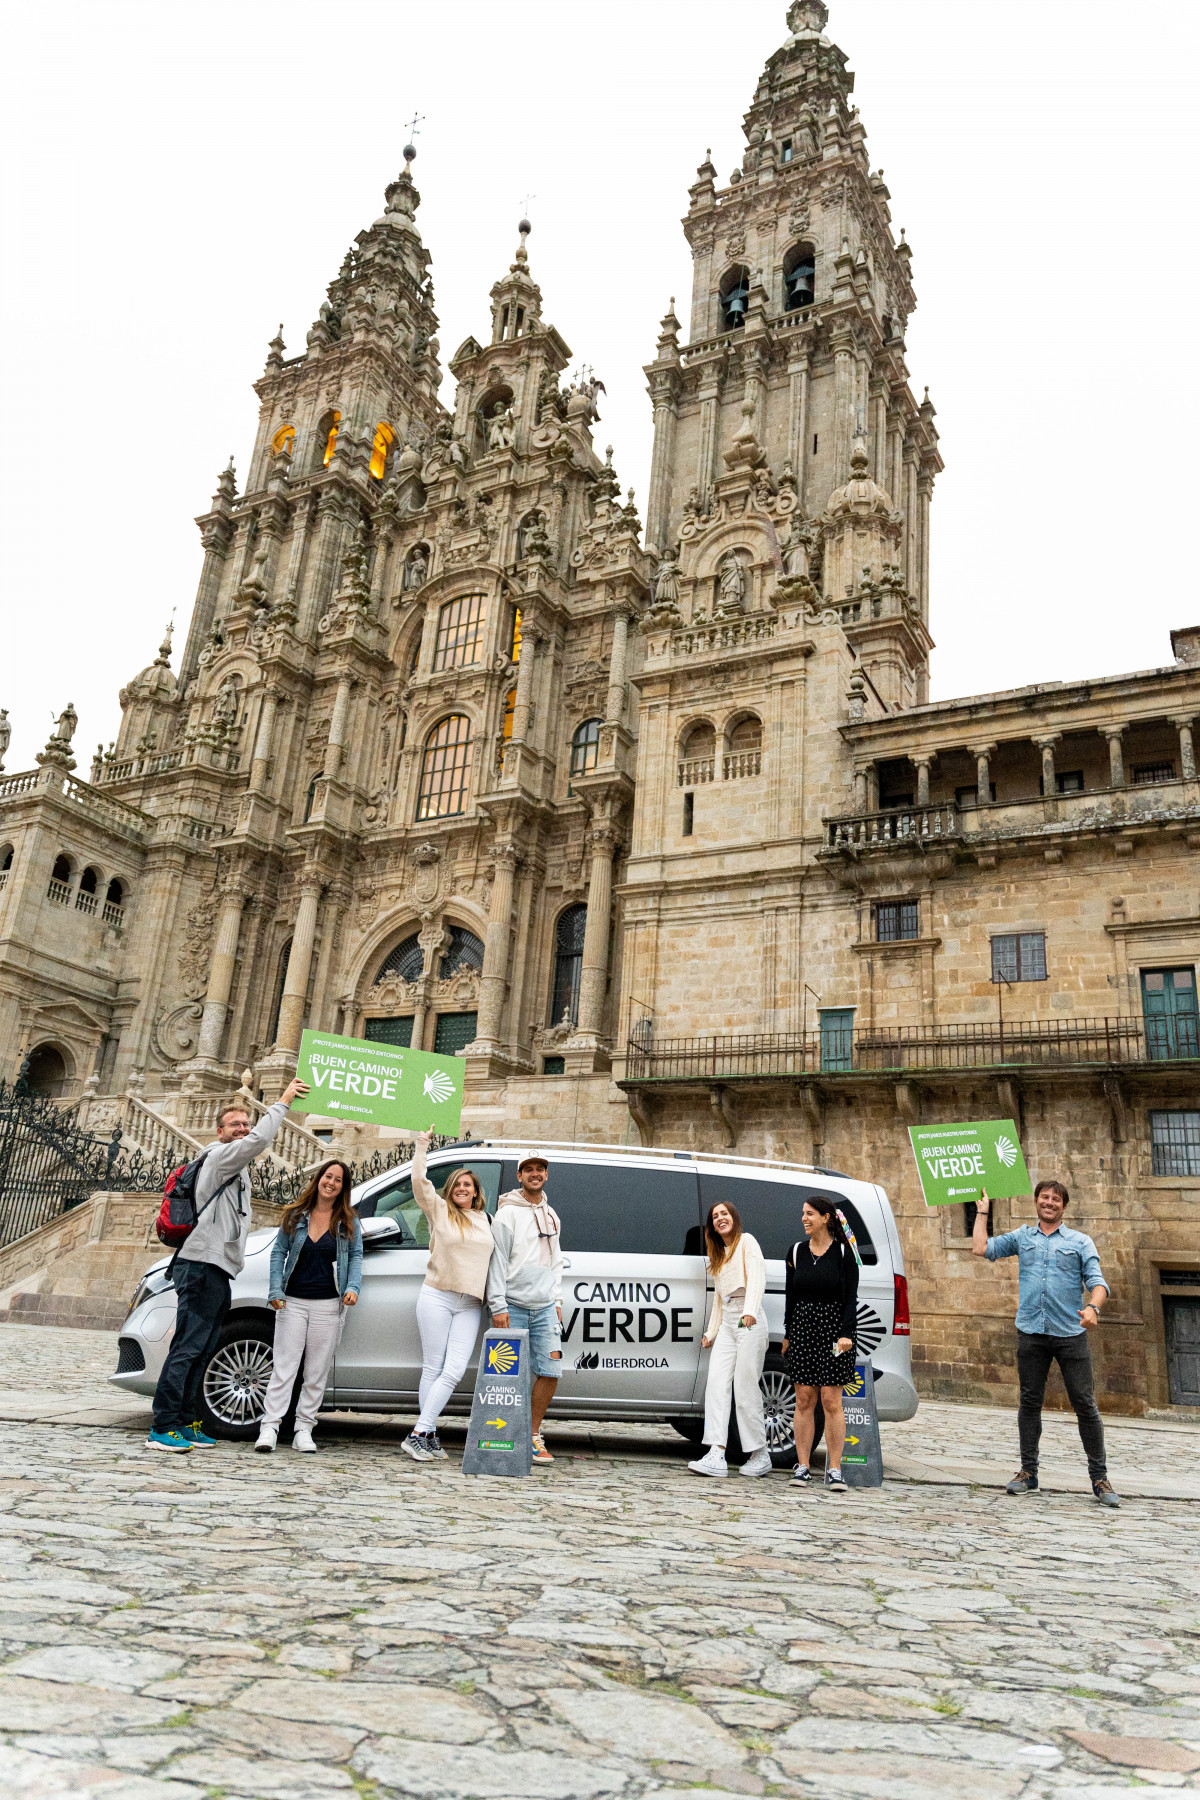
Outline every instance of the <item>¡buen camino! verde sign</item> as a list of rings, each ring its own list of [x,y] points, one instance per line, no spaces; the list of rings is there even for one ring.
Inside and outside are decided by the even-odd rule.
[[[984,1122],[943,1124],[908,1128],[926,1203],[930,1206],[975,1201],[985,1189],[990,1199],[1028,1196],[1032,1188],[1015,1126],[1012,1120],[993,1120]]]
[[[456,1136],[460,1127],[465,1066],[462,1058],[438,1056],[407,1048],[304,1030],[296,1073],[313,1091],[293,1102],[290,1110],[349,1118],[356,1122],[409,1130],[429,1129],[445,1136]]]

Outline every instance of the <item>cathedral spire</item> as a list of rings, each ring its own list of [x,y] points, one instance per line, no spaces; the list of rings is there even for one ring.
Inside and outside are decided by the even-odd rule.
[[[518,223],[519,241],[508,274],[494,285],[490,295],[493,321],[492,342],[496,343],[529,334],[540,321],[542,297],[540,289],[530,273],[527,245],[532,228],[529,219],[524,217]]]

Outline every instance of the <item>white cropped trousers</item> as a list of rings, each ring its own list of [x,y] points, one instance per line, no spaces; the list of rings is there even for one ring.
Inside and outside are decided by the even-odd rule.
[[[766,1437],[760,1381],[769,1341],[766,1318],[760,1314],[753,1327],[741,1328],[735,1318],[724,1318],[711,1349],[705,1396],[704,1443],[723,1448],[727,1444],[731,1398],[735,1406],[738,1429],[743,1449],[748,1455],[766,1446]]]
[[[340,1334],[345,1309],[340,1297],[310,1300],[287,1297],[284,1307],[276,1312],[273,1353],[273,1370],[266,1396],[262,1424],[278,1427],[287,1411],[296,1377],[303,1361],[304,1376],[295,1416],[296,1428],[313,1429],[321,1405]]]
[[[419,1389],[420,1416],[415,1430],[424,1433],[433,1431],[442,1412],[466,1370],[476,1340],[482,1308],[481,1300],[473,1295],[434,1288],[427,1283],[421,1287],[415,1310],[422,1343],[423,1365]]]

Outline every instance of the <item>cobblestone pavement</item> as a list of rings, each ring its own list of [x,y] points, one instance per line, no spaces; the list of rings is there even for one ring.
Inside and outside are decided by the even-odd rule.
[[[32,1800],[69,1794],[116,1800],[328,1800],[332,1796],[447,1796],[451,1800],[621,1800],[698,1788],[705,1800],[750,1793],[925,1800],[1097,1800],[1142,1785],[1200,1787],[1200,1506],[1150,1498],[1104,1513],[1086,1495],[1069,1421],[1052,1420],[1048,1433],[1078,1489],[1016,1502],[983,1487],[893,1480],[877,1493],[794,1495],[784,1477],[704,1483],[687,1474],[683,1442],[661,1430],[560,1427],[549,1434],[559,1460],[522,1483],[462,1479],[452,1444],[448,1463],[416,1466],[400,1454],[398,1426],[322,1423],[318,1458],[227,1445],[174,1460],[145,1451],[136,1421],[60,1426],[10,1417],[0,1434],[0,1793]],[[0,1334],[0,1397],[43,1391],[100,1403],[113,1340],[102,1334],[6,1327]],[[937,1407],[900,1429],[911,1454],[924,1416],[935,1448],[1004,1454],[1013,1422],[987,1409]],[[1111,1432],[1151,1480],[1194,1458],[1200,1432],[1123,1424]]]

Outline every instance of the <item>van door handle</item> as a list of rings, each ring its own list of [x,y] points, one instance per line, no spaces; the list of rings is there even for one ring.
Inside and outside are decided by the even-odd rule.
[[[561,1266],[564,1268],[569,1269],[573,1267],[571,1258],[563,1257]]]

